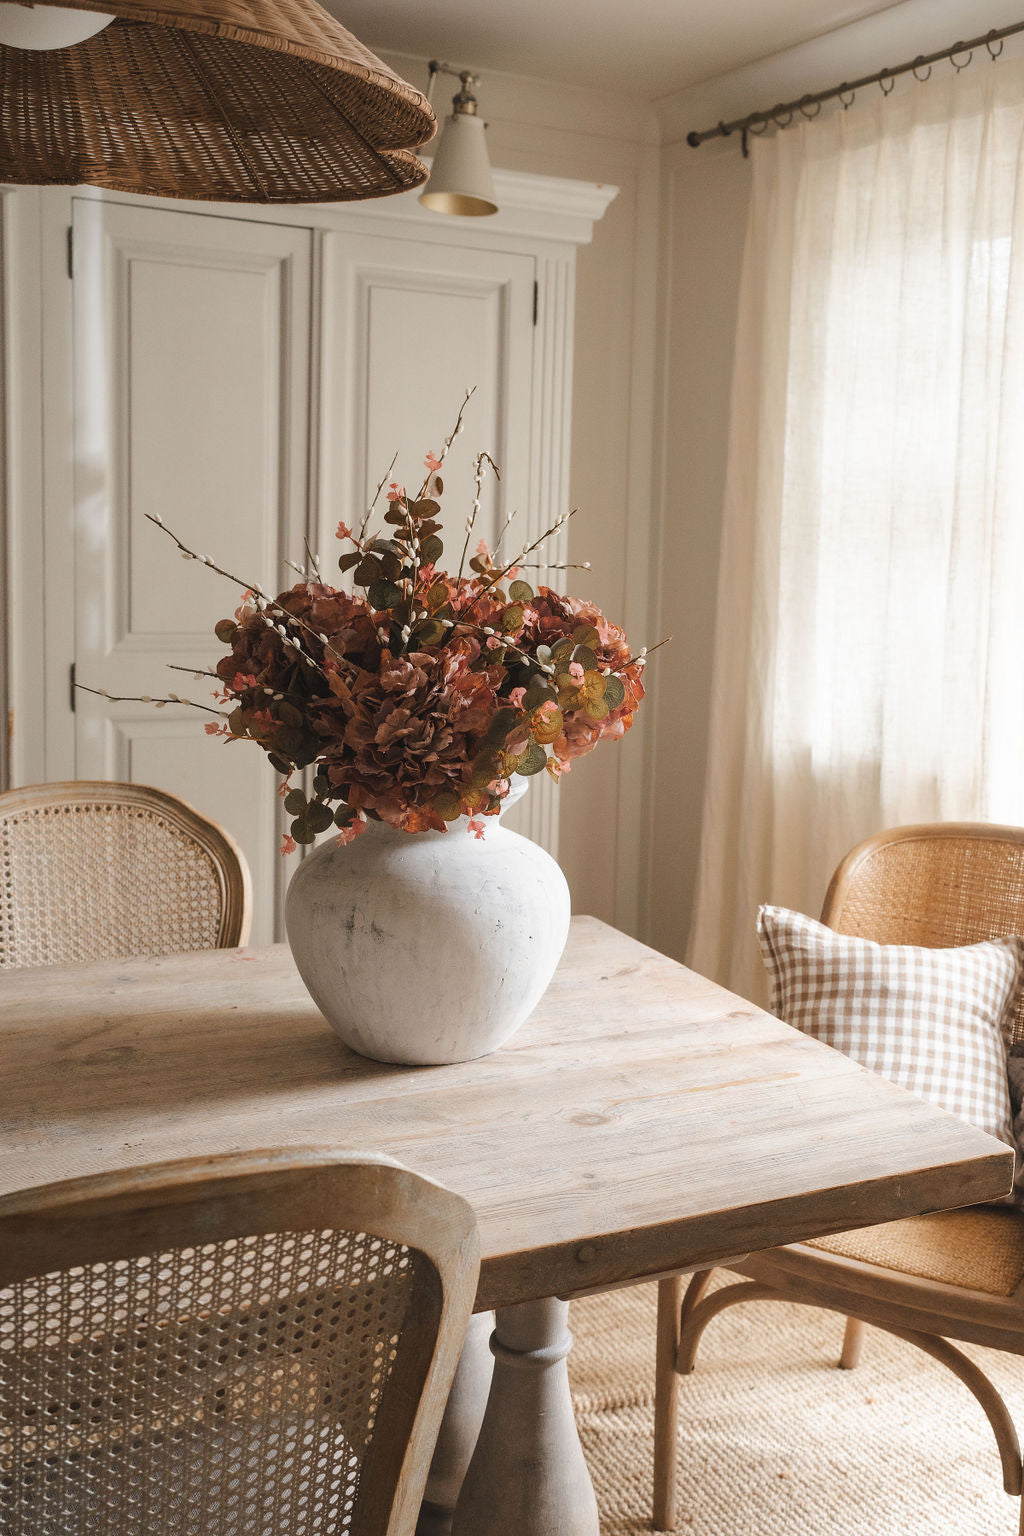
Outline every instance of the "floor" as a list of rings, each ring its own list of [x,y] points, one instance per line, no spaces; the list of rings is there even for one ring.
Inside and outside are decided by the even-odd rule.
[[[861,1363],[853,1373],[835,1369],[844,1325],[832,1314],[777,1302],[730,1308],[705,1333],[696,1373],[682,1381],[679,1530],[701,1536],[979,1536],[1018,1536],[1018,1503],[1004,1493],[994,1439],[978,1403],[948,1371],[909,1345],[870,1329]],[[570,1358],[577,1417],[602,1516],[602,1536],[646,1536],[650,1531],[655,1315],[655,1288],[648,1284],[574,1303],[569,1321],[577,1343]],[[1019,1424],[1024,1425],[1024,1361],[1000,1353],[968,1347],[1002,1391]]]

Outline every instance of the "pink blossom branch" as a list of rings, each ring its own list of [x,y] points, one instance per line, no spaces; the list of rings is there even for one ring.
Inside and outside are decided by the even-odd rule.
[[[455,437],[460,434],[463,429],[463,417],[470,400],[476,391],[477,385],[467,388],[463,401],[460,406],[454,426],[449,435],[445,438],[438,462],[439,467],[443,465]],[[425,478],[416,499],[422,499],[436,470],[431,470]]]

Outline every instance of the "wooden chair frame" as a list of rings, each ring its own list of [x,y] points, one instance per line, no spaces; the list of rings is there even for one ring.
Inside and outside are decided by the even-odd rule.
[[[714,1269],[693,1276],[684,1294],[680,1275],[660,1281],[656,1381],[654,1524],[658,1530],[674,1531],[677,1521],[677,1453],[679,1376],[693,1371],[701,1334],[716,1315],[737,1302],[759,1300],[795,1301],[843,1313],[848,1321],[839,1365],[849,1370],[858,1364],[866,1323],[913,1343],[951,1369],[976,1397],[995,1432],[1006,1492],[1019,1498],[1024,1490],[1021,1449],[1010,1413],[990,1380],[949,1338],[1024,1355],[1024,1279],[1010,1296],[1000,1296],[900,1272],[800,1243],[752,1255],[726,1267],[745,1279],[708,1293]],[[889,943],[942,947],[1024,932],[1024,829],[973,823],[937,823],[898,828],[879,834],[851,851],[836,870],[826,894],[821,920],[838,931]],[[1003,878],[985,882],[979,897],[968,880],[949,879],[950,864],[977,857],[990,861]],[[915,866],[919,888],[913,896],[888,874],[889,863],[904,859]],[[1014,1027],[1014,1040],[1024,1039],[1022,995]],[[1008,1219],[1024,1224],[1024,1214],[1007,1212]],[[1019,1529],[1024,1536],[1024,1505]]]
[[[436,1436],[474,1303],[479,1271],[479,1248],[474,1211],[463,1198],[383,1156],[316,1148],[297,1148],[183,1160],[56,1183],[0,1198],[0,1289],[43,1274],[256,1235],[346,1230],[406,1245],[429,1260],[418,1286],[410,1340],[399,1348],[377,1412],[372,1442],[362,1469],[351,1529],[353,1536],[413,1536]]]
[[[242,849],[228,831],[173,794],[148,786],[114,781],[74,780],[37,784],[0,793],[0,824],[10,813],[59,807],[113,804],[119,807],[137,807],[157,814],[208,855],[217,876],[220,900],[219,926],[214,948],[241,946],[248,942],[252,918],[252,892],[250,870]]]

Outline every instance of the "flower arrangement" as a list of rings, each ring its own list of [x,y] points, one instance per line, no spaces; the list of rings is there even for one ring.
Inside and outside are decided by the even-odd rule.
[[[186,558],[198,560],[246,588],[240,606],[215,629],[229,652],[217,662],[216,720],[205,725],[212,736],[257,742],[284,780],[280,790],[292,822],[281,852],[289,852],[335,825],[341,842],[352,841],[373,817],[410,832],[440,830],[464,815],[478,837],[507,794],[512,776],[547,772],[556,780],[601,740],[620,738],[630,727],[642,697],[646,650],[633,657],[623,632],[591,604],[539,585],[536,591],[521,576],[531,557],[573,514],[564,512],[544,535],[506,561],[500,549],[513,517],[509,515],[493,551],[481,539],[467,562],[487,471],[499,472],[486,452],[474,459],[474,496],[456,575],[440,570],[442,470],[471,391],[439,456],[427,454],[423,482],[416,496],[391,481],[381,528],[369,528],[388,476],[383,479],[357,533],[340,523],[340,570],[352,573],[353,593],[328,585],[311,553],[294,586],[272,598],[188,548],[155,517]],[[291,782],[295,772],[315,764],[311,796]],[[154,704],[194,703],[172,694]]]

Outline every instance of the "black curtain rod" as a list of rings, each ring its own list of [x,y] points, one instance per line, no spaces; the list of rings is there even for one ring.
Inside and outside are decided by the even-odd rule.
[[[895,78],[912,71],[918,79],[926,80],[930,74],[932,64],[949,59],[958,72],[970,64],[975,49],[985,46],[993,60],[1000,55],[1004,38],[1024,31],[1024,20],[967,41],[958,41],[949,47],[898,65],[820,92],[808,94],[796,101],[779,104],[768,110],[752,113],[745,117],[699,132],[691,131],[685,140],[694,149],[710,138],[728,136],[735,131],[742,133],[744,154],[747,150],[747,133],[762,134],[773,122],[780,128],[788,128],[797,112],[807,118],[816,117],[822,103],[837,98],[842,100],[844,108],[850,105],[857,90],[877,83],[886,95],[892,90]],[[956,63],[957,55],[968,54],[963,63]],[[923,68],[928,68],[928,74],[922,77],[917,72]]]

